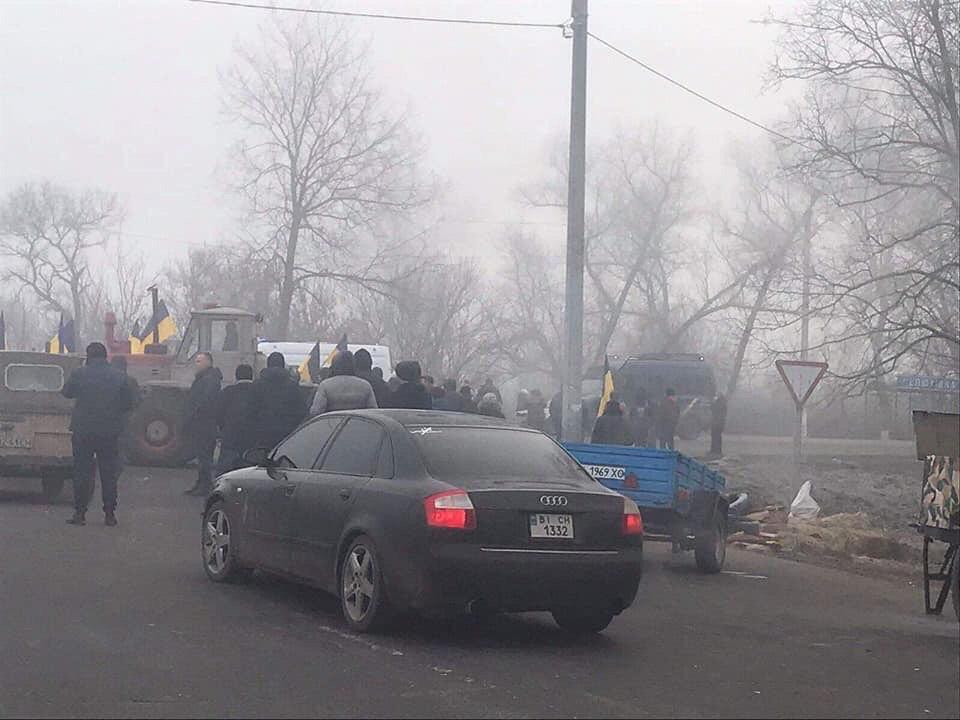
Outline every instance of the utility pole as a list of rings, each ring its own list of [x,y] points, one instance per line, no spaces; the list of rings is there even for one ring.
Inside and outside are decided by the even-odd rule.
[[[581,423],[583,334],[583,295],[585,215],[585,145],[588,0],[572,0],[572,67],[567,219],[565,306],[565,332],[563,394],[562,439],[566,441],[580,441],[582,437]]]

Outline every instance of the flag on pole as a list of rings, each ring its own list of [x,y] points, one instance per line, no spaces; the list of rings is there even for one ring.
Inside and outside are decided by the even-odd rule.
[[[602,391],[597,416],[601,416],[604,412],[608,403],[613,395],[614,391],[614,385],[613,374],[610,368],[608,358],[605,354]]]
[[[162,344],[168,339],[176,335],[178,331],[177,327],[168,310],[163,300],[159,300],[155,312],[143,330],[138,336],[143,344],[149,344],[154,342],[154,331],[157,330],[157,341]]]
[[[0,309],[0,351],[6,350],[6,336],[5,319],[4,312]]]
[[[141,329],[139,319],[134,324],[133,328],[129,335],[128,339],[130,346],[130,354],[143,354],[144,350],[144,343],[141,337]]]
[[[306,359],[302,362],[298,368],[298,372],[301,382],[307,383],[315,381],[319,376],[321,366],[319,341],[313,347]]]
[[[75,327],[73,319],[69,317],[65,323],[63,315],[61,312],[57,334],[48,343],[48,352],[55,354],[62,354],[76,352],[76,346]]]
[[[348,350],[347,334],[344,333],[334,349],[330,352],[323,363],[322,367],[329,367],[338,352],[344,352]]]

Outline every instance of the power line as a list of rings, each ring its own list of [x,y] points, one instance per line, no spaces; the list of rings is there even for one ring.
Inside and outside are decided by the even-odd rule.
[[[236,2],[228,0],[187,0],[191,2],[211,5],[266,10],[271,10],[322,15],[418,22],[513,27],[559,29],[565,29],[565,23],[541,23],[441,17],[400,15],[328,10],[321,9]]]
[[[780,132],[762,124],[712,99],[659,71],[635,57],[592,33],[588,31],[588,36],[618,54],[630,60],[648,71],[713,106],[766,132],[786,140],[791,143],[803,146],[801,142]]]

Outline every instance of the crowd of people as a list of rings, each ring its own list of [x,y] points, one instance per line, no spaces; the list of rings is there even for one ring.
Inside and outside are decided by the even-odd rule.
[[[216,476],[244,465],[244,453],[253,448],[273,448],[310,416],[333,411],[372,408],[432,409],[504,418],[502,394],[489,377],[477,390],[450,377],[439,384],[414,361],[399,361],[388,381],[365,348],[354,353],[344,350],[334,356],[328,368],[324,368],[311,401],[294,368],[288,368],[281,352],[269,354],[265,367],[256,378],[253,366],[242,364],[235,368],[235,382],[224,387],[222,374],[210,352],[199,352],[195,359],[195,375],[187,397],[181,432],[191,441],[198,468],[196,483],[185,494],[206,497]],[[127,419],[141,397],[136,381],[127,375],[124,357],[116,357],[108,364],[106,348],[99,342],[88,345],[86,365],[73,373],[63,388],[63,395],[76,401],[72,417],[75,513],[70,523],[84,525],[97,468],[101,479],[106,525],[116,525],[117,482],[122,456],[120,445]],[[584,403],[583,432],[595,443],[673,448],[681,413],[674,390],[668,389],[660,402],[648,402],[641,392],[628,408],[616,395],[609,398],[602,413],[594,419]],[[560,392],[548,404],[540,390],[521,391],[517,404],[517,420],[531,428],[561,436],[563,402]],[[712,453],[720,454],[726,401],[719,395],[713,402]],[[221,449],[214,464],[218,439]]]

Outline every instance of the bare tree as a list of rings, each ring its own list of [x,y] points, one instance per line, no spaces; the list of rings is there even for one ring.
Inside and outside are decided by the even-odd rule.
[[[11,192],[0,207],[0,255],[7,260],[1,276],[16,286],[27,290],[49,309],[71,315],[74,319],[77,337],[82,339],[94,324],[90,314],[97,302],[98,289],[96,279],[91,271],[91,251],[104,245],[109,231],[120,221],[122,213],[114,194],[89,189],[78,194],[44,181],[40,184],[26,184]]]
[[[805,80],[809,89],[794,122],[805,152],[798,165],[820,176],[844,218],[839,223],[845,238],[818,273],[812,312],[829,322],[821,349],[843,348],[844,364],[836,371],[850,382],[876,381],[900,366],[955,373],[960,361],[960,336],[957,307],[960,294],[960,153],[960,60],[960,4],[954,0],[920,0],[910,3],[887,0],[817,0],[803,7],[794,18],[771,20],[784,30],[780,42],[783,52],[772,68],[773,81]]]
[[[364,52],[341,26],[320,19],[277,17],[262,27],[258,45],[237,49],[236,62],[223,77],[226,113],[241,129],[244,137],[235,148],[241,189],[249,203],[251,216],[266,238],[259,248],[270,254],[279,271],[279,288],[273,336],[285,340],[290,330],[291,307],[298,291],[313,280],[363,276],[354,266],[359,236],[372,220],[386,213],[402,213],[419,205],[424,199],[417,171],[420,148],[401,117],[386,111],[383,96],[373,87],[364,62]]]

